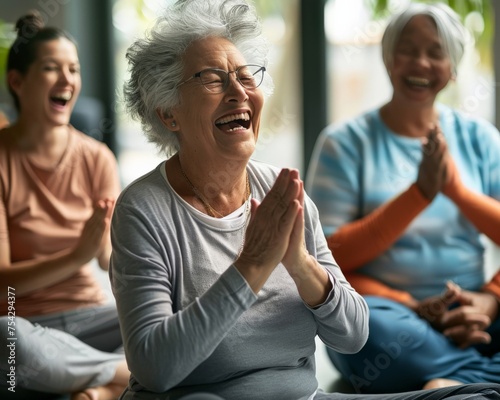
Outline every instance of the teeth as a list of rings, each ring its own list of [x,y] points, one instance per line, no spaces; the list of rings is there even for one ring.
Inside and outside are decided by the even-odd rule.
[[[232,128],[227,131],[230,132],[231,132],[239,130],[244,130],[245,128],[241,126],[233,128]]]
[[[250,120],[250,117],[248,113],[247,112],[245,113],[235,114],[226,116],[216,121],[216,124],[223,124],[228,123],[235,120],[243,120],[247,121]]]
[[[425,78],[415,77],[408,77],[407,80],[409,83],[415,85],[424,87],[429,86],[430,82],[429,80]]]
[[[53,95],[53,97],[59,99],[63,100],[68,101],[72,98],[72,93],[68,91],[64,91],[66,92],[57,93]]]

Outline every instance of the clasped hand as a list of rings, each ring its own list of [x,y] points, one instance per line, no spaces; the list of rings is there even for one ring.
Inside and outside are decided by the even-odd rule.
[[[304,200],[303,185],[297,170],[283,169],[280,173],[275,183],[261,203],[252,198],[252,216],[246,232],[245,243],[240,259],[246,263],[262,267],[273,268],[282,261],[286,268],[292,268],[308,255],[304,245],[303,204]]]
[[[93,214],[86,222],[81,233],[80,238],[73,251],[74,256],[81,264],[85,264],[95,257],[101,258],[101,254],[103,259],[99,259],[99,264],[101,268],[106,269],[109,258],[109,228],[111,215],[114,205],[114,201],[107,198],[100,200],[95,204]]]
[[[303,183],[300,178],[298,171],[284,168],[280,173],[275,183],[261,203],[252,198],[252,216],[246,232],[245,243],[242,251],[235,264],[239,271],[244,275],[254,292],[258,292],[276,266],[281,262],[285,267],[294,280],[308,274],[308,269],[314,262],[308,254],[304,241],[304,196]]]
[[[439,127],[430,128],[430,133],[424,138],[422,148],[423,153],[416,183],[422,193],[428,200],[432,200],[442,188],[446,182],[447,174],[447,146]]]
[[[497,317],[499,309],[499,304],[496,298],[492,294],[465,290],[452,282],[448,282],[445,291],[443,295],[435,296],[429,298],[418,302],[415,310],[421,317],[425,319],[435,328],[451,339],[461,348],[466,348],[472,345],[482,343],[488,343],[492,340],[490,334],[486,332],[492,321]]]

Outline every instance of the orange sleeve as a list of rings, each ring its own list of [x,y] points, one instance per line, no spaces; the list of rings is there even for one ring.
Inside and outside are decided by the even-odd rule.
[[[500,202],[484,194],[474,192],[464,186],[461,180],[457,169],[451,157],[448,164],[448,170],[449,180],[443,189],[443,193],[450,198],[467,218],[479,231],[487,236],[498,245],[500,245]]]
[[[498,271],[489,282],[482,287],[482,290],[493,294],[500,300],[500,271]]]
[[[365,275],[350,272],[344,275],[354,289],[361,295],[374,295],[384,297],[400,303],[408,303],[413,299],[410,293],[393,289],[379,281]]]
[[[352,271],[373,259],[389,248],[401,235],[417,215],[426,208],[429,202],[422,194],[415,183],[397,197],[378,208],[368,215],[360,219],[344,225],[327,239],[329,247],[344,273]]]

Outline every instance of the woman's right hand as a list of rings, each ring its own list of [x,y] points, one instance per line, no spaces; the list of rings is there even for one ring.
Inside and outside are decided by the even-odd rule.
[[[99,200],[94,207],[94,211],[92,215],[86,222],[82,231],[78,242],[73,251],[73,255],[82,265],[85,264],[100,254],[107,239],[106,235],[109,231],[110,218],[110,214],[113,207],[113,201],[107,199],[103,200]]]
[[[419,169],[416,183],[422,194],[430,201],[440,192],[446,183],[447,159],[447,146],[443,136],[438,127],[432,129],[427,137],[426,137],[422,147],[423,155]]]

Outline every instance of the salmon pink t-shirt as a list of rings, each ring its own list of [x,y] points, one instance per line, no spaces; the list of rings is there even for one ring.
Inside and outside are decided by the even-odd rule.
[[[116,199],[120,190],[115,157],[106,145],[76,130],[71,127],[69,143],[59,163],[50,170],[38,167],[29,161],[25,152],[19,151],[0,130],[0,242],[8,242],[11,255],[11,264],[44,257],[75,246],[79,238],[85,223],[93,213],[93,206],[99,199],[108,198]],[[77,308],[102,304],[106,299],[99,283],[93,275],[91,265],[84,265],[72,276],[58,283],[22,296],[16,296],[16,315],[25,317],[64,311]],[[4,297],[0,301],[0,314],[5,313],[7,309]],[[2,282],[6,287],[9,282]]]

